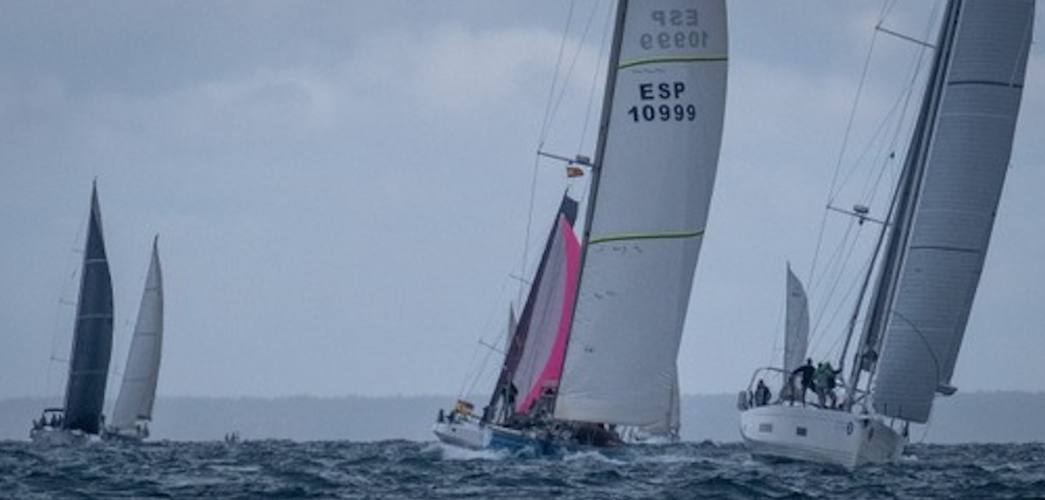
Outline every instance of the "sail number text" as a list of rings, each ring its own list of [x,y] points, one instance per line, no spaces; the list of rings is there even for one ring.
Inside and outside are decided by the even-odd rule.
[[[666,30],[643,33],[639,36],[640,47],[645,50],[679,48],[699,48],[707,46],[709,36],[706,31],[694,29],[698,24],[699,17],[697,9],[674,9],[670,10],[653,10],[650,15],[653,22]]]
[[[638,94],[641,101],[661,101],[660,105],[655,103],[632,106],[626,111],[634,122],[666,121],[694,121],[697,114],[695,104],[686,104],[680,102],[686,89],[685,83],[680,81],[675,82],[643,83],[638,84]]]

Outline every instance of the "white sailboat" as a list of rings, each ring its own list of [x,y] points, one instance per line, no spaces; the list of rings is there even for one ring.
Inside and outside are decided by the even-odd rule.
[[[590,168],[593,176],[578,262],[577,283],[556,279],[551,286],[540,274],[549,256],[547,252],[530,291],[538,302],[545,293],[565,300],[552,301],[562,328],[523,328],[533,322],[524,308],[511,347],[518,343],[519,352],[509,351],[490,404],[480,417],[463,401],[447,416],[442,414],[433,431],[444,442],[471,448],[534,446],[546,451],[575,445],[605,446],[623,443],[624,429],[637,429],[640,438],[663,433],[678,436],[677,356],[697,259],[702,242],[718,160],[723,125],[727,71],[727,37],[726,10],[724,0],[618,1],[599,137],[593,163],[579,156],[577,163]],[[544,377],[531,378],[523,360],[534,359]],[[561,259],[569,276],[569,251]],[[557,235],[553,230],[548,244],[554,249]]]
[[[112,343],[113,319],[113,296],[111,279],[102,231],[102,224],[96,184],[93,183],[87,232],[84,248],[76,315],[63,408],[46,408],[39,420],[33,420],[30,437],[33,442],[49,444],[75,444],[84,442],[101,431],[104,419],[102,415]]]
[[[944,14],[927,87],[904,165],[874,255],[849,324],[839,365],[840,374],[847,360],[852,363],[850,374],[842,379],[843,396],[838,407],[752,401],[750,385],[739,400],[741,435],[753,454],[835,464],[852,468],[862,464],[896,462],[908,440],[909,423],[927,423],[936,394],[949,395],[955,392],[951,379],[987,250],[1009,160],[1022,91],[1034,16],[1034,0],[949,0]],[[862,309],[864,322],[851,359],[846,356]]]
[[[105,432],[104,437],[141,441],[149,436],[148,424],[151,420],[161,361],[163,330],[163,298],[162,275],[158,250],[158,235],[153,242],[150,262],[137,320],[129,351],[120,391],[115,404],[111,425]]]

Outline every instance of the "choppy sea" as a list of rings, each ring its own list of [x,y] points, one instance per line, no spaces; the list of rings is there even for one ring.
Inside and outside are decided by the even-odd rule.
[[[580,452],[555,459],[488,452],[469,452],[433,443],[390,441],[369,443],[325,442],[252,441],[229,446],[219,442],[161,442],[138,445],[98,442],[75,448],[44,448],[25,442],[0,442],[0,498],[410,498],[582,498],[587,499],[688,498],[1045,498],[1045,444],[997,445],[912,445],[897,465],[866,467],[850,472],[837,468],[790,462],[769,463],[753,459],[740,444],[689,443],[674,445],[637,447],[607,452]]]

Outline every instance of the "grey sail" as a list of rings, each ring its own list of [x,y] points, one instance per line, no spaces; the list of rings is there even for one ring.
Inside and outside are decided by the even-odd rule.
[[[807,297],[801,282],[788,265],[787,272],[787,287],[784,358],[784,371],[789,374],[803,364],[807,351],[809,327],[809,317]]]
[[[113,413],[112,426],[116,431],[130,431],[135,429],[138,422],[151,420],[161,360],[163,333],[163,298],[162,275],[156,239],[154,239],[148,272],[122,383]]]
[[[112,342],[113,322],[113,295],[110,274],[102,232],[102,224],[96,186],[92,187],[91,206],[83,260],[74,334],[65,399],[63,426],[68,429],[79,430],[89,434],[95,434],[99,432],[103,408]]]
[[[874,301],[870,322],[880,324],[881,332],[865,332],[865,345],[880,343],[871,395],[875,409],[884,415],[917,422],[927,422],[935,393],[952,393],[951,379],[985,258],[1011,152],[1014,131],[1021,98],[1034,14],[1034,0],[954,0],[949,4],[937,46],[937,55],[916,134],[912,141],[905,170],[908,185],[900,188],[895,221],[897,234],[892,237]]]

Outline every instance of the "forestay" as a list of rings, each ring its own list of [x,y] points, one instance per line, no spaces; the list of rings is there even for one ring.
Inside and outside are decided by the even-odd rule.
[[[952,393],[950,382],[983,265],[1009,159],[1021,96],[1034,16],[1033,0],[954,0],[948,12],[939,46],[942,81],[935,115],[925,149],[920,184],[915,192],[909,226],[895,283],[873,387],[873,400],[876,410],[886,415],[918,422],[927,422],[935,392]]]
[[[154,239],[150,263],[137,320],[129,352],[121,388],[115,406],[112,425],[116,430],[133,429],[139,420],[151,420],[161,360],[163,325],[163,301],[162,276],[156,238]]]
[[[113,297],[111,280],[102,231],[102,224],[96,186],[92,186],[91,204],[82,270],[73,340],[65,398],[64,427],[95,435],[99,432],[111,352],[113,324]]]
[[[622,1],[619,5],[592,189],[578,297],[554,416],[560,419],[640,426],[667,425],[674,394],[675,366],[694,273],[707,218],[721,142],[727,75],[727,41],[726,8],[723,0],[676,0],[668,1]]]

